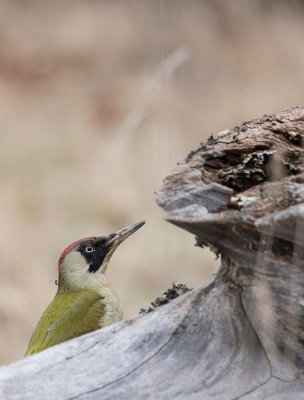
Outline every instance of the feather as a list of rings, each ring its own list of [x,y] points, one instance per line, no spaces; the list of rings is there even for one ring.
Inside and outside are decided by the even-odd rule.
[[[102,327],[101,322],[105,312],[105,306],[103,302],[103,296],[96,290],[84,290],[75,292],[68,292],[57,294],[43,314],[33,334],[29,344],[26,356],[36,353],[54,345],[84,334],[98,329]]]

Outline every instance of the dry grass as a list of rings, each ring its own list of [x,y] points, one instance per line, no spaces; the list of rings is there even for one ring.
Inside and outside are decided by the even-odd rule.
[[[0,6],[0,111],[1,125],[0,148],[0,177],[1,181],[0,214],[1,227],[0,236],[1,285],[0,300],[0,361],[5,363],[22,357],[31,333],[41,313],[55,293],[56,266],[61,250],[69,243],[81,237],[109,233],[133,222],[146,219],[147,225],[119,249],[113,258],[107,275],[123,301],[126,316],[132,315],[175,281],[182,281],[191,286],[199,286],[215,268],[214,255],[193,246],[192,236],[164,222],[163,213],[155,203],[153,192],[160,188],[162,180],[186,154],[210,134],[263,114],[303,104],[304,82],[303,76],[304,58],[303,48],[304,20],[303,10],[296,2],[236,1],[121,0],[111,1],[29,1],[3,0]],[[181,46],[192,55],[164,80],[159,74],[164,59]],[[130,115],[140,116],[133,125],[128,122]]]

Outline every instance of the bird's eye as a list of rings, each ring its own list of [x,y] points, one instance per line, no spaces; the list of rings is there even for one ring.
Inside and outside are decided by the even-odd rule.
[[[85,249],[86,252],[89,253],[96,251],[94,250],[96,249],[92,246],[87,246]]]

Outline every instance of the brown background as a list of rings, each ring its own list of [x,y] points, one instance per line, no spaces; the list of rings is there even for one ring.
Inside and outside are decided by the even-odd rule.
[[[0,266],[0,361],[6,363],[22,357],[33,329],[40,315],[56,292],[57,260],[62,250],[71,242],[85,236],[106,234],[143,219],[148,223],[121,247],[113,257],[107,274],[122,300],[126,317],[134,314],[174,281],[182,281],[193,287],[203,283],[218,264],[211,252],[193,247],[194,241],[191,235],[163,221],[163,213],[155,203],[154,192],[160,189],[162,180],[187,153],[210,135],[263,114],[304,104],[304,12],[300,1],[283,1],[231,0],[213,1],[185,0],[31,1],[3,0],[0,5],[0,117],[1,124],[0,147]],[[191,56],[174,71],[169,71],[176,54],[185,51]]]

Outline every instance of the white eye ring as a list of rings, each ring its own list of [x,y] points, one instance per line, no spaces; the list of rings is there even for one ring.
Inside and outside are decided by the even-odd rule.
[[[95,249],[93,246],[87,246],[85,250],[87,253],[91,253],[96,250]]]

